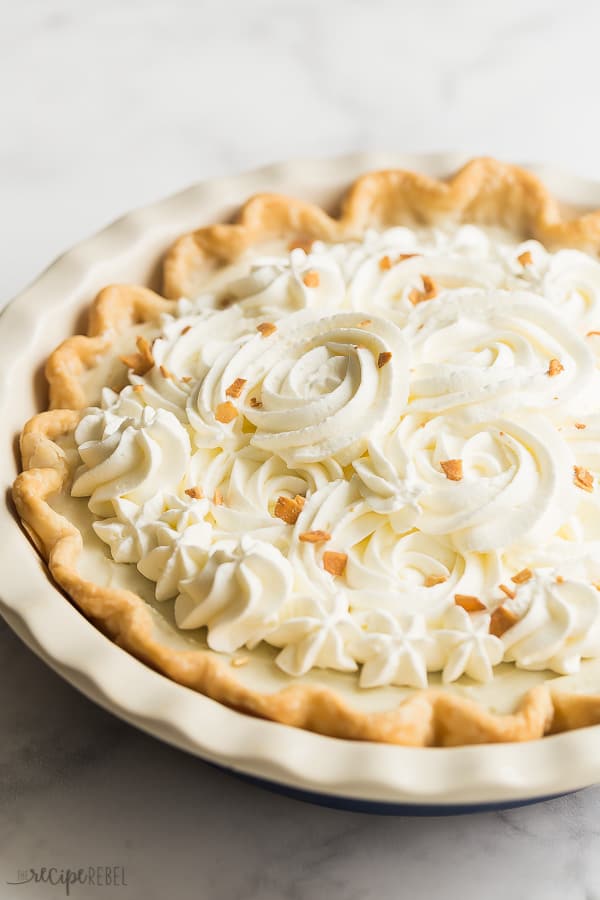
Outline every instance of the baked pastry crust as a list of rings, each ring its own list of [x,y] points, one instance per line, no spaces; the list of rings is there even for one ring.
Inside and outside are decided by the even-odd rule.
[[[165,257],[163,292],[165,297],[175,299],[194,294],[208,272],[216,266],[230,263],[249,247],[260,242],[288,235],[300,240],[309,239],[335,242],[357,238],[368,228],[385,228],[400,224],[480,223],[504,225],[516,232],[538,239],[550,249],[570,247],[597,253],[600,249],[600,210],[584,215],[569,215],[538,178],[528,171],[488,158],[478,158],[469,162],[448,180],[433,179],[422,174],[403,170],[390,170],[367,173],[356,180],[342,199],[340,218],[332,218],[321,209],[299,200],[275,194],[259,194],[246,201],[233,224],[220,224],[198,229],[178,239]]]
[[[87,401],[80,376],[110,352],[115,337],[133,325],[153,322],[181,296],[194,294],[208,273],[235,260],[248,248],[283,236],[291,242],[315,240],[340,241],[359,237],[367,229],[410,223],[473,222],[503,225],[541,241],[550,248],[573,247],[595,253],[600,252],[600,211],[570,218],[542,183],[530,172],[489,159],[474,159],[447,181],[434,180],[417,173],[395,170],[365,174],[352,185],[344,200],[339,218],[332,218],[316,206],[282,196],[263,193],[247,201],[233,224],[212,225],[181,237],[165,255],[163,297],[141,286],[115,285],[102,290],[91,307],[88,334],[68,338],[51,355],[45,369],[50,388],[50,409],[34,417],[24,428],[20,441],[23,470],[14,483],[13,495],[17,510],[30,536],[48,564],[51,575],[88,617],[119,645],[166,676],[235,709],[258,716],[332,736],[414,746],[439,746],[529,740],[554,732],[600,723],[600,696],[552,692],[546,683],[527,692],[518,710],[508,715],[495,715],[476,702],[439,689],[423,690],[389,711],[365,713],[353,708],[331,689],[299,683],[269,695],[251,689],[237,680],[229,665],[206,650],[175,651],[154,637],[151,613],[142,598],[127,590],[102,587],[82,578],[77,569],[83,541],[79,530],[46,501],[65,486],[71,474],[59,438],[72,432]]]

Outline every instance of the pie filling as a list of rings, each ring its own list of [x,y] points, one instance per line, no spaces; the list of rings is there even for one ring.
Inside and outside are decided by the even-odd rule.
[[[288,675],[301,676],[319,668],[357,673],[356,685],[418,688],[467,678],[488,683],[507,668],[572,675],[585,658],[600,658],[600,372],[600,263],[578,250],[549,253],[536,241],[521,243],[502,231],[463,226],[452,230],[395,228],[366,234],[362,241],[270,248],[262,256],[255,251],[221,272],[198,298],[178,300],[155,336],[140,333],[136,352],[124,356],[129,382],[119,393],[104,387],[100,405],[86,409],[75,431],[73,498],[87,498],[95,532],[117,563],[134,567],[153,584],[153,602],[170,601],[176,626],[183,632],[204,628],[210,649],[243,657],[247,647]]]

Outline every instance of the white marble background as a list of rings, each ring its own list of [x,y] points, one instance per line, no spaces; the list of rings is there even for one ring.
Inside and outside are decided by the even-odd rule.
[[[455,149],[512,159],[554,161],[581,174],[600,176],[598,57],[600,7],[585,0],[479,0],[353,0],[189,0],[103,0],[0,0],[0,297],[7,300],[64,248],[124,212],[209,175],[235,171],[283,158],[369,149],[420,151]],[[325,810],[278,797],[237,781],[122,724],[85,700],[48,670],[0,624],[0,899],[55,898],[62,894],[47,887],[8,887],[21,867],[126,865],[128,888],[74,890],[74,898],[200,898],[204,900],[384,900],[401,897],[503,900],[598,900],[600,896],[600,788],[524,810],[454,819],[390,819]]]

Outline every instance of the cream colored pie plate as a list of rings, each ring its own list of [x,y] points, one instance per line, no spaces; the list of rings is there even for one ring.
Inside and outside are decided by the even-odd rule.
[[[392,803],[423,804],[489,803],[524,800],[575,789],[600,780],[600,725],[524,744],[485,745],[452,749],[416,749],[337,740],[242,715],[157,674],[105,638],[49,582],[43,566],[16,522],[8,499],[3,506],[4,530],[0,554],[4,578],[0,608],[15,631],[59,673],[98,703],[157,736],[210,761],[295,788],[340,797]],[[15,440],[23,421],[39,409],[41,400],[32,386],[31,371],[38,371],[37,389],[44,390],[40,366],[59,341],[77,330],[78,319],[97,290],[109,282],[123,281],[153,284],[160,255],[177,235],[204,222],[225,221],[244,198],[261,190],[277,190],[331,206],[351,181],[363,171],[388,167],[415,169],[433,175],[445,175],[467,161],[456,155],[418,156],[371,154],[330,160],[287,163],[232,178],[209,181],[125,217],[64,255],[10,305],[0,320],[0,350],[4,364],[4,380],[0,393],[6,445],[0,464],[7,491],[17,471]],[[562,201],[586,207],[600,207],[600,185],[540,166],[532,167]]]

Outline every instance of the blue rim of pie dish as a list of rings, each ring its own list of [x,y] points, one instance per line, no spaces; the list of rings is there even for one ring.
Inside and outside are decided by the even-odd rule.
[[[297,788],[272,780],[247,774],[209,761],[208,765],[251,785],[294,800],[335,810],[385,816],[426,817],[440,817],[472,814],[498,811],[529,806],[577,793],[570,791],[524,799],[513,799],[495,802],[443,804],[418,804],[362,799],[329,794],[302,788]]]

